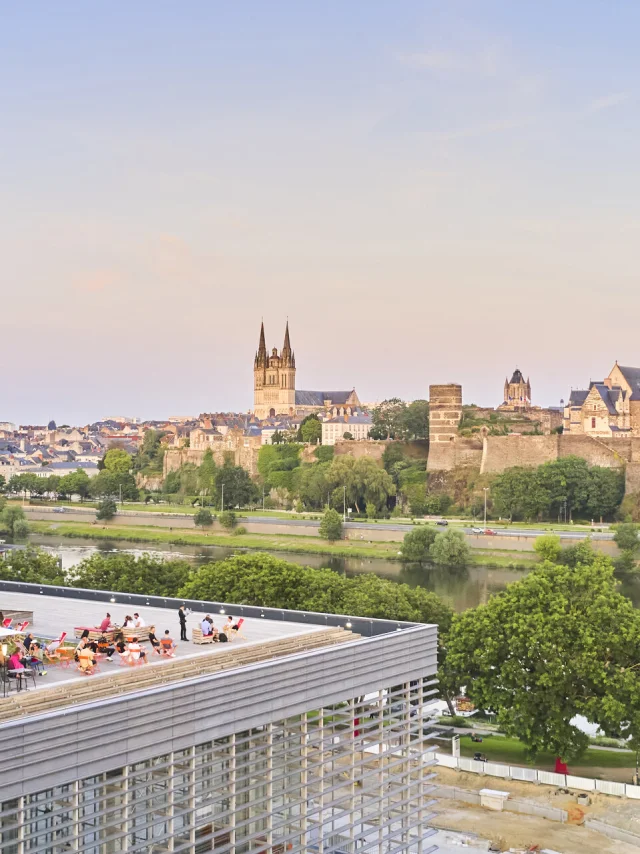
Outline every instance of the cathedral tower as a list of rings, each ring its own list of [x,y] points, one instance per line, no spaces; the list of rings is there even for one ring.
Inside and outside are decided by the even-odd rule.
[[[531,408],[531,390],[529,378],[525,383],[524,376],[517,367],[512,376],[511,381],[505,378],[504,391],[504,399],[499,409],[515,411],[526,411]]]
[[[288,321],[287,322],[283,347],[280,356],[276,348],[272,349],[271,356],[267,354],[264,329],[264,324],[261,325],[259,347],[254,360],[254,413],[259,420],[280,414],[295,415],[295,355],[291,348]]]

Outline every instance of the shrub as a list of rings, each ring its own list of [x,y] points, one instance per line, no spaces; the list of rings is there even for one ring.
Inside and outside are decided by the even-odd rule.
[[[234,536],[239,536],[248,534],[247,533],[247,528],[243,526],[238,526],[232,532]]]
[[[96,519],[101,521],[104,520],[110,520],[117,514],[117,507],[115,501],[109,498],[105,498],[98,504],[97,509]]]
[[[616,526],[616,530],[614,536],[614,540],[621,551],[627,551],[634,552],[640,544],[638,537],[639,526],[637,524],[625,522]]]
[[[23,519],[19,519],[15,521],[13,528],[13,535],[15,539],[25,539],[28,537],[30,529],[28,523]]]
[[[235,528],[237,521],[237,517],[235,511],[228,510],[220,513],[219,517],[219,521],[222,526],[223,527],[228,530]]]
[[[194,524],[197,526],[211,526],[213,523],[213,518],[211,513],[208,509],[204,508],[200,508],[194,515]]]
[[[556,564],[562,551],[561,540],[559,536],[551,534],[547,534],[536,538],[534,544],[534,550],[542,560],[548,560]]]
[[[319,530],[319,535],[331,542],[342,538],[343,528],[342,518],[336,510],[330,508],[323,515]]]
[[[470,551],[463,534],[460,531],[448,530],[446,532],[437,534],[436,538],[430,548],[430,555],[433,561],[438,565],[453,567],[462,567],[466,566],[470,558]]]
[[[430,559],[430,548],[436,538],[438,533],[434,526],[421,525],[416,527],[405,535],[402,548],[401,560],[407,562],[423,562]]]
[[[366,515],[368,519],[377,519],[378,515],[377,507],[374,503],[368,502],[366,505]]]

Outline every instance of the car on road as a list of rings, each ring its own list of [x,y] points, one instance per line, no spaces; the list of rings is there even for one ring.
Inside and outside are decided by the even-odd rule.
[[[471,532],[475,534],[484,534],[484,529],[482,528],[476,527],[472,527]]]
[[[497,534],[498,533],[494,530],[489,528],[485,528],[487,529],[484,529],[484,534],[487,535],[492,536],[496,536]]]
[[[444,520],[440,520],[436,521],[436,525],[445,527],[448,526],[448,521],[443,519]]]
[[[60,513],[62,513],[67,512],[67,508],[63,506],[59,507],[54,507],[53,512]]]

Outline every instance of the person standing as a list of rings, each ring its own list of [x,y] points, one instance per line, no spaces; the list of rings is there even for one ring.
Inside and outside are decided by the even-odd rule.
[[[180,624],[180,640],[188,642],[187,631],[187,620],[185,606],[183,605],[179,607],[178,613]]]

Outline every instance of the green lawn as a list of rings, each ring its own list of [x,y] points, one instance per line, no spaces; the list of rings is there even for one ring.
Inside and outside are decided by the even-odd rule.
[[[461,756],[472,757],[475,752],[483,753],[488,760],[508,764],[525,765],[546,769],[554,766],[556,757],[548,753],[540,754],[535,763],[528,761],[525,755],[525,747],[520,741],[514,738],[499,736],[483,736],[483,743],[472,743],[470,735],[463,735],[460,739]],[[635,752],[618,752],[588,748],[581,758],[568,763],[570,769],[589,767],[620,768],[635,768]]]
[[[30,523],[31,530],[39,533],[78,538],[125,540],[140,543],[161,543],[220,546],[272,551],[285,551],[302,554],[327,554],[342,557],[369,558],[381,557],[393,560],[398,558],[399,543],[379,543],[364,545],[358,541],[342,540],[333,544],[316,537],[293,535],[248,534],[238,535],[227,533],[193,531],[189,529],[180,529],[173,531],[153,527],[86,524],[60,521],[54,524],[36,521]]]

